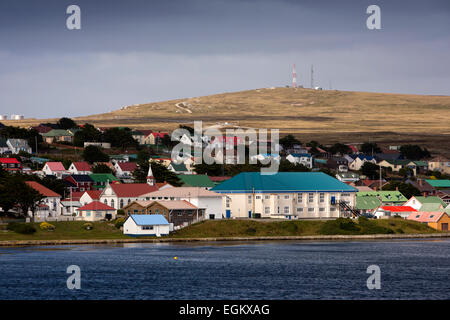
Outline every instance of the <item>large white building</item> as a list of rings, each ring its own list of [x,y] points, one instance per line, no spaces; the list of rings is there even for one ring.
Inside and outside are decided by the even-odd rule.
[[[231,178],[210,190],[222,194],[223,198],[223,215],[227,218],[248,218],[258,216],[266,218],[309,219],[336,218],[351,215],[356,202],[356,194],[358,190],[332,177],[320,172],[282,172],[272,175],[263,175],[258,172],[245,172]]]

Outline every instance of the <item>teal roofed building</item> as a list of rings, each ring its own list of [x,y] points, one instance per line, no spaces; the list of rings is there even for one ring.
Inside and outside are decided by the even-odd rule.
[[[227,218],[246,218],[257,217],[299,219],[322,219],[337,218],[348,214],[341,206],[345,206],[349,209],[354,208],[356,202],[355,195],[358,190],[322,172],[282,172],[272,175],[263,175],[259,172],[247,172],[241,173],[211,189],[213,191],[223,195],[223,216]]]

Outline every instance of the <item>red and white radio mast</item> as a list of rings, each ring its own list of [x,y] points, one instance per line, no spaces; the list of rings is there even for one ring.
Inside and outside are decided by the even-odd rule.
[[[292,86],[293,88],[297,88],[296,72],[295,65],[294,63],[293,68],[293,75]]]

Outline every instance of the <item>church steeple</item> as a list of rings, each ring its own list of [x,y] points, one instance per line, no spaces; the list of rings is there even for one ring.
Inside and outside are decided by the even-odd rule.
[[[153,176],[153,173],[151,168],[151,164],[149,164],[149,168],[147,176],[147,183],[152,186],[155,184],[155,180]]]

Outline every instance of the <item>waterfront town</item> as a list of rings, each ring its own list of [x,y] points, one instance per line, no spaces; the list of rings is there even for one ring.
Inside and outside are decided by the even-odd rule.
[[[177,141],[172,141],[171,132],[123,127],[96,127],[88,123],[79,124],[69,118],[62,118],[54,123],[44,123],[26,128],[0,125],[0,222],[5,232],[10,232],[9,224],[39,223],[42,228],[52,229],[54,221],[85,221],[87,229],[95,221],[113,222],[127,236],[166,236],[175,231],[206,220],[334,220],[340,218],[390,219],[395,218],[419,222],[439,231],[448,231],[450,208],[450,160],[439,154],[431,154],[424,145],[379,145],[373,142],[354,144],[338,143],[323,146],[319,141],[300,141],[292,135],[281,136],[276,146],[276,152],[247,155],[245,161],[239,161],[238,147],[243,146],[248,150],[255,141],[241,137],[219,136],[202,136],[201,149],[210,144],[226,152],[217,152],[213,155],[217,161],[213,164],[195,162],[197,154],[180,153],[173,157],[172,151],[176,144],[195,145],[194,129],[187,125],[179,125],[186,133]],[[264,159],[277,163],[278,172],[271,175],[261,174]]]

